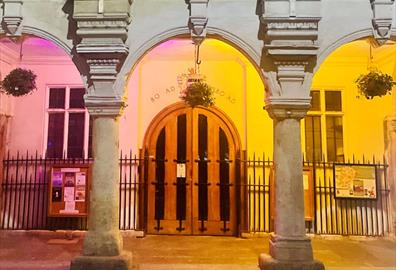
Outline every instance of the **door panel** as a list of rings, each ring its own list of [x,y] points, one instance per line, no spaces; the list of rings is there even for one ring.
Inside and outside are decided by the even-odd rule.
[[[236,144],[235,139],[230,129],[222,119],[210,110],[205,108],[187,108],[183,107],[168,113],[157,121],[157,125],[152,126],[145,140],[151,158],[149,162],[148,175],[149,186],[148,191],[148,212],[147,229],[148,233],[161,234],[229,235],[236,235],[235,176],[235,165],[234,159],[236,151]]]
[[[186,124],[188,117],[183,110],[166,116],[157,127],[152,134],[148,149],[150,159],[148,163],[148,212],[147,229],[148,233],[159,234],[172,234],[177,232],[179,234],[191,234],[191,218],[186,214],[191,212],[190,202],[191,198],[186,190],[189,185],[188,170],[186,166],[186,154],[189,143],[186,139],[188,137]],[[184,174],[177,176],[178,170],[178,164],[184,164]]]

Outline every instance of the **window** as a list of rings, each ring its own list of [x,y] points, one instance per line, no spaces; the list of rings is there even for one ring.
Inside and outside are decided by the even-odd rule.
[[[321,127],[321,117],[319,116],[307,116],[305,120],[305,132],[306,150],[306,154],[309,161],[316,160],[321,160],[322,156]]]
[[[87,157],[89,145],[89,117],[84,105],[83,97],[85,93],[85,89],[80,87],[79,88],[67,87],[49,87],[47,115],[48,115],[47,130],[46,156],[50,158],[59,158],[63,157],[72,158],[78,158]]]
[[[325,155],[328,161],[336,161],[340,162],[344,161],[343,132],[342,96],[341,91],[329,90],[322,91],[314,90],[311,93],[311,107],[306,118],[304,123],[305,129],[305,152],[307,161],[321,161]]]

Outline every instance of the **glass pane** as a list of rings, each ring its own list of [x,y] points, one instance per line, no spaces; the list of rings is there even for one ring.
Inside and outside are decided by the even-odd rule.
[[[186,141],[187,143],[186,134],[186,114],[183,114],[178,116],[177,121],[177,155],[178,163],[184,163],[186,159],[186,147],[187,149]]]
[[[84,157],[84,135],[85,117],[85,113],[72,113],[69,115],[68,136],[68,143],[67,150],[68,148],[67,154],[69,158],[80,158]]]
[[[342,117],[336,116],[326,116],[326,129],[327,151],[327,155],[328,161],[340,162],[344,162],[343,139],[343,134]]]
[[[186,129],[187,129],[186,122],[186,114],[182,114],[177,117],[177,161],[175,161],[179,164],[186,164],[186,151],[187,147],[186,142],[187,142]],[[186,175],[181,174],[177,177],[176,190],[176,218],[179,220],[185,220],[186,218],[187,195],[186,182]],[[179,227],[178,230],[182,230]]]
[[[157,139],[156,146],[156,157],[155,161],[156,165],[155,169],[156,173],[155,198],[155,214],[154,218],[157,220],[161,220],[164,219],[165,203],[165,147],[166,137],[165,128],[163,128],[160,133]],[[159,231],[160,227],[155,228]]]
[[[46,156],[50,158],[61,158],[63,155],[63,149],[64,127],[64,113],[52,113],[54,114],[49,114],[48,127],[48,128],[47,151]]]
[[[65,93],[66,89],[64,88],[50,88],[49,97],[49,108],[59,108],[64,109],[65,107]]]
[[[220,217],[221,221],[230,221],[230,196],[229,175],[230,171],[229,166],[229,146],[227,137],[225,133],[222,128],[219,128],[219,149],[220,161],[219,159],[220,164],[219,168],[220,182],[220,194],[219,198],[220,212]]]
[[[326,111],[342,111],[341,94],[341,92],[339,91],[326,91],[325,94],[325,101]]]
[[[83,97],[85,93],[85,89],[83,88],[74,88],[70,89],[70,96],[69,107],[72,108],[85,108],[84,104],[84,100]]]
[[[319,161],[322,159],[322,155],[321,132],[321,120],[320,116],[307,116],[305,119],[305,143],[306,159],[311,162],[314,161]]]
[[[198,118],[198,149],[199,153],[198,174],[198,208],[199,206],[198,213],[198,220],[208,220],[208,185],[207,187],[208,179],[208,145],[208,120],[206,116],[200,114]],[[204,230],[204,228],[202,227],[199,229]]]
[[[320,91],[311,91],[310,93],[311,99],[311,106],[310,110],[313,111],[320,111]]]

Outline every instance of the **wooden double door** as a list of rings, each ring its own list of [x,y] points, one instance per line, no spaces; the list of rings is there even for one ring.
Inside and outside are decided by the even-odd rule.
[[[153,234],[183,234],[206,235],[236,235],[236,200],[235,158],[238,148],[239,140],[235,130],[232,125],[219,110],[200,107],[193,108],[178,104],[166,109],[155,118],[149,128],[145,138],[145,144],[149,155],[148,168],[147,232]]]

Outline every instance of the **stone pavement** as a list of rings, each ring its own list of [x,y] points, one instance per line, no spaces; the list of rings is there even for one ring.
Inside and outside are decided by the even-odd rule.
[[[187,236],[147,236],[143,238],[138,238],[130,233],[124,233],[124,247],[128,250],[133,251],[133,264],[134,270],[219,270],[223,269],[232,270],[257,270],[258,255],[263,252],[268,252],[268,236],[243,238],[227,237]],[[67,240],[65,232],[9,231],[0,231],[0,270],[65,270],[69,268],[70,260],[81,252],[83,232],[73,232],[73,240]],[[387,270],[396,269],[396,240],[392,238],[323,236],[314,236],[312,240],[315,258],[323,262],[328,270]]]

